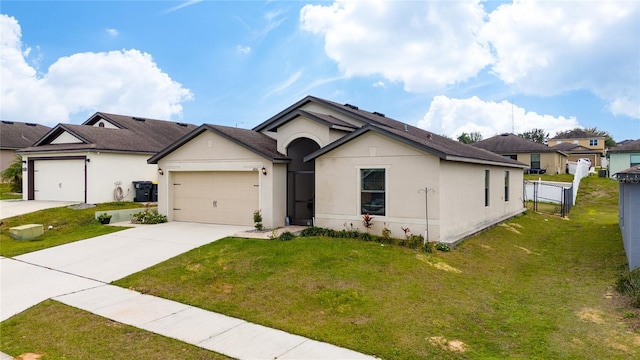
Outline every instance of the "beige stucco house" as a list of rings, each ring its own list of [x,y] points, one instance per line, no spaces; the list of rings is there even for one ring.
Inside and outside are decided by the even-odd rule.
[[[546,173],[557,174],[566,172],[568,159],[568,155],[556,148],[551,148],[542,144],[530,141],[514,134],[505,133],[471,144],[472,146],[484,149],[518,161],[529,165],[529,172],[536,173],[540,169],[544,169]]]
[[[157,164],[162,175],[158,179],[158,203],[160,212],[167,215],[170,220],[253,225],[253,211],[260,209],[265,227],[272,228],[291,223],[341,229],[352,226],[363,231],[362,216],[369,213],[373,218],[372,233],[380,234],[385,225],[395,237],[403,237],[402,227],[409,227],[414,234],[424,234],[428,227],[428,240],[453,243],[464,237],[522,212],[523,172],[527,165],[482,149],[472,147],[389,118],[382,113],[365,111],[357,107],[308,96],[290,106],[251,130],[205,124],[149,159],[149,163]]]
[[[606,147],[605,142],[606,138],[588,131],[579,129],[574,130],[562,133],[550,139],[548,145],[557,149],[565,153],[569,156],[569,161],[574,162],[581,158],[588,158],[591,162],[592,166],[597,167],[602,166],[601,159],[605,154]]]
[[[102,203],[116,200],[131,201],[135,199],[136,191],[133,187],[133,181],[156,181],[158,174],[157,166],[148,164],[146,159],[197,127],[195,125],[97,112],[81,125],[59,124],[52,129],[31,146],[17,151],[22,155],[24,164],[23,181],[23,199],[30,200],[74,201],[89,203]]]

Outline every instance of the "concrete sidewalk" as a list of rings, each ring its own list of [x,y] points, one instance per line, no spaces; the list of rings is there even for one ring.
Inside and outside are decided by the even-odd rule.
[[[127,324],[170,337],[239,359],[353,359],[374,359],[368,356],[342,348],[211,312],[168,300],[109,285],[108,283],[144,269],[197,247],[248,229],[246,227],[189,223],[172,222],[163,224],[143,226],[18,256],[14,258],[0,258],[0,322],[49,298]]]
[[[183,304],[110,285],[105,285],[56,297],[53,299],[113,320],[182,341],[238,359],[375,359],[353,351],[284,332]]]

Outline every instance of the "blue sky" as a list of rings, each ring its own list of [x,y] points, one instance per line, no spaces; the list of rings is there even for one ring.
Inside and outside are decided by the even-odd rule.
[[[502,132],[521,132],[540,127],[552,133],[576,127],[593,127],[610,132],[615,140],[640,139],[640,1],[358,1],[21,1],[3,0],[0,9],[0,119],[36,122],[52,126],[58,123],[81,123],[96,111],[197,123],[210,123],[251,128],[307,95],[355,105],[450,137],[477,130],[486,138]]]

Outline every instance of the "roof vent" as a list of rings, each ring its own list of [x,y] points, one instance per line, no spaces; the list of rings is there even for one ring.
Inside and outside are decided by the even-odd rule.
[[[407,132],[408,132],[408,128],[407,124],[404,124],[404,131]]]
[[[356,110],[360,109],[357,106],[346,103],[344,106],[348,107],[352,109]]]
[[[33,123],[26,123],[27,126],[31,126],[34,127],[38,125],[34,123]]]
[[[500,135],[505,137],[509,135],[508,133],[503,133]]]
[[[385,117],[385,114],[378,112],[373,112],[373,114],[381,117]]]
[[[11,121],[7,121],[3,120],[2,123],[7,124],[13,124],[15,123]]]
[[[431,140],[432,138],[432,134],[430,133],[427,134],[427,139]]]
[[[178,122],[177,124],[178,126],[187,127],[188,125],[186,123],[182,123]]]
[[[133,120],[144,122],[146,119],[144,118],[136,117],[132,117]]]

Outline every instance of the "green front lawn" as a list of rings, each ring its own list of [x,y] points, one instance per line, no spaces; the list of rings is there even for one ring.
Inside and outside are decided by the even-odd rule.
[[[638,312],[630,308],[612,288],[626,261],[617,222],[617,182],[590,176],[582,181],[577,205],[567,219],[528,212],[467,240],[451,252],[430,254],[399,247],[349,239],[299,238],[289,242],[230,238],[207,245],[116,282],[116,284],[353,349],[387,359],[462,358],[478,359],[495,358],[549,359],[572,358],[626,359],[640,356],[640,335],[633,330],[639,327]]]
[[[51,300],[47,300],[12,318],[0,323],[1,350],[9,355],[17,356],[28,353],[42,355],[41,359],[112,359],[205,359],[220,360],[229,358],[195,346],[113,321]]]
[[[0,227],[0,256],[11,257],[34,251],[114,232],[127,228],[101,225],[95,218],[95,212],[141,207],[141,204],[132,202],[120,202],[99,204],[95,207],[81,210],[76,210],[64,207],[43,210],[32,213],[5,219]],[[32,223],[44,225],[44,235],[32,240],[15,240],[9,236],[9,228]],[[48,230],[49,225],[53,226],[53,230]]]

